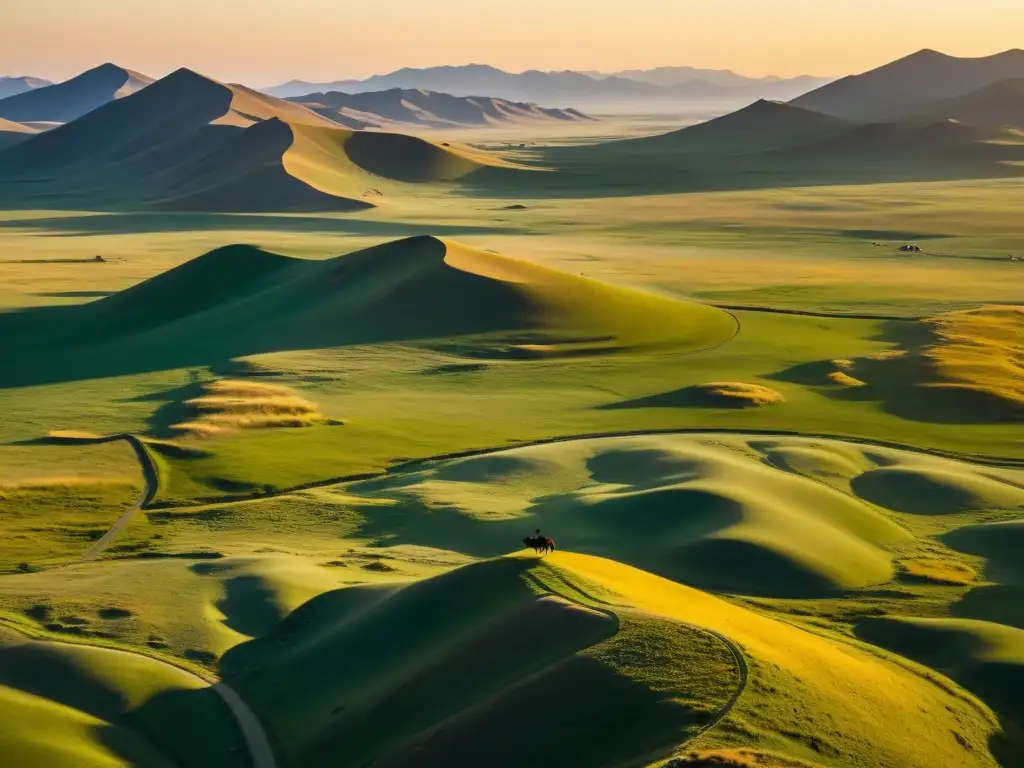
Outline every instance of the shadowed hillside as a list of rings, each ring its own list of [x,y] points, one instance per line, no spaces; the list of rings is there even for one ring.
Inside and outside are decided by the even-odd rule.
[[[631,151],[653,149],[698,152],[746,153],[794,145],[815,138],[837,133],[853,126],[849,122],[807,109],[779,102],[760,100],[745,108],[712,120],[659,136],[623,142],[622,147]]]
[[[1016,79],[1003,80],[967,94],[931,103],[909,113],[906,117],[913,120],[930,121],[951,120],[970,125],[997,128],[1005,126],[1024,127],[1024,77]]]
[[[1024,174],[1024,137],[1018,132],[953,123],[947,120],[861,123],[840,119],[792,104],[761,101],[731,114],[663,135],[572,147],[550,147],[540,152],[537,162],[555,173],[508,176],[482,175],[473,189],[510,196],[527,192],[570,196],[639,195],[660,192],[694,192],[784,187],[1019,177]]]
[[[12,206],[24,207],[43,197],[46,207],[86,207],[92,209],[147,206],[176,210],[235,212],[297,211],[348,211],[372,207],[360,197],[390,180],[400,182],[451,181],[485,165],[499,163],[481,153],[439,146],[421,139],[388,134],[356,135],[301,105],[220,83],[183,68],[135,94],[112,102],[72,122],[26,141],[0,155],[0,198],[9,199]]]
[[[224,247],[111,297],[84,305],[0,315],[9,352],[26,364],[5,369],[3,384],[64,380],[214,363],[259,352],[330,347],[386,341],[403,341],[480,357],[522,359],[607,353],[645,347],[669,347],[681,350],[702,349],[727,340],[736,332],[735,320],[720,310],[600,282],[430,237],[417,237],[322,261],[295,260],[243,246]],[[29,361],[31,350],[43,344],[52,350],[48,360]]]
[[[958,58],[927,49],[859,75],[849,76],[794,99],[791,104],[848,119],[865,121],[894,119],[934,101],[963,95],[1005,79],[1024,77],[1024,50],[1017,49],[982,58]]]
[[[0,151],[26,140],[32,136],[40,132],[40,130],[31,126],[16,122],[7,120],[0,118]]]
[[[150,77],[110,64],[104,64],[62,83],[35,88],[0,100],[0,117],[21,122],[40,121],[69,122],[103,105],[141,90],[153,82]]]

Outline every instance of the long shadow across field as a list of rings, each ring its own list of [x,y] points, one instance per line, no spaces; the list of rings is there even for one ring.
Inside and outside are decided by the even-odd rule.
[[[422,235],[453,236],[496,233],[511,234],[526,234],[528,229],[512,226],[422,224],[341,217],[253,214],[181,213],[114,213],[19,219],[0,221],[0,230],[32,230],[37,234],[56,237],[80,237],[93,235],[166,233],[197,231],[230,231],[328,233],[398,237]],[[73,262],[92,261],[91,257]]]

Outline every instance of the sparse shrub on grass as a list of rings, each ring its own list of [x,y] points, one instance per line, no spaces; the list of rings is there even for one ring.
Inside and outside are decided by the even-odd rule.
[[[68,442],[72,443],[79,442],[90,442],[100,438],[100,436],[88,431],[76,430],[51,430],[47,432],[47,439],[53,442]]]
[[[791,758],[769,753],[744,749],[715,749],[689,752],[685,755],[668,760],[661,768],[813,768],[814,764]]]

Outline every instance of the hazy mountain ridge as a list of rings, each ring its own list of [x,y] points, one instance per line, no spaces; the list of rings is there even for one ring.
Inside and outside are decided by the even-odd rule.
[[[964,95],[1002,80],[1024,78],[1024,50],[1016,49],[981,58],[961,58],[926,49],[861,74],[849,76],[794,99],[792,104],[843,118],[862,121],[899,119],[932,102]]]
[[[822,78],[765,79],[761,80],[703,70],[693,70],[695,76],[682,78],[678,73],[685,68],[667,68],[676,72],[676,80],[669,78],[668,84],[642,79],[635,79],[617,74],[602,74],[573,71],[544,72],[536,70],[512,73],[487,65],[472,64],[463,66],[442,66],[419,69],[407,68],[361,80],[352,79],[321,83],[295,80],[263,90],[268,93],[284,97],[293,97],[315,92],[342,91],[352,93],[396,89],[438,91],[461,97],[471,97],[486,92],[490,97],[519,102],[533,102],[544,105],[569,104],[582,109],[644,104],[671,105],[681,99],[694,98],[732,102],[739,106],[739,102],[760,98],[790,99],[826,82]]]

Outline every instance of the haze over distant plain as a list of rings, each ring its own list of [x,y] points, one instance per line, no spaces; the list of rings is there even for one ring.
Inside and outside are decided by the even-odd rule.
[[[0,9],[0,73],[62,79],[107,60],[159,77],[184,64],[224,80],[268,85],[294,78],[321,80],[364,77],[400,68],[481,62],[514,71],[529,69],[615,70],[673,65],[731,69],[750,76],[838,75],[865,70],[920,48],[935,48],[956,56],[980,56],[1022,45],[1024,5],[1016,0],[838,0],[772,0],[518,0],[514,3],[482,3],[477,0],[395,0],[357,4],[332,0],[180,0],[175,3],[140,3],[136,0],[4,0]]]

